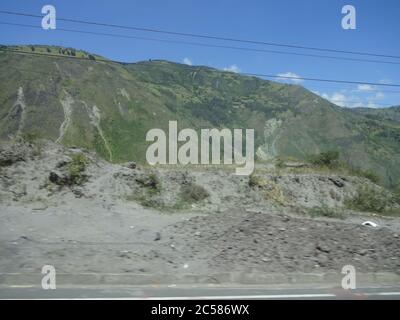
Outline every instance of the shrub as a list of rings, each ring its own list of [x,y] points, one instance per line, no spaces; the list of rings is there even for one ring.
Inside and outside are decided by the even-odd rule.
[[[399,184],[394,188],[393,192],[394,202],[398,204],[399,206],[400,204],[400,184]]]
[[[154,192],[159,192],[161,189],[161,183],[159,177],[154,173],[150,173],[149,175],[142,177],[136,179],[136,181],[144,187],[145,187]]]
[[[271,182],[266,189],[264,194],[264,198],[267,199],[272,200],[281,205],[284,205],[285,203],[285,197],[281,188],[276,184]]]
[[[264,197],[266,199],[272,200],[282,205],[285,203],[285,198],[282,189],[274,182],[256,175],[252,174],[249,178],[249,186],[253,188],[258,188],[258,189],[263,191]]]
[[[275,165],[277,168],[284,168],[285,166],[285,162],[281,159],[277,159]]]
[[[345,200],[346,206],[352,209],[369,212],[376,212],[381,213],[385,211],[393,202],[393,198],[387,191],[383,190],[378,190],[369,186],[362,186],[357,189],[357,194],[354,198]]]
[[[160,179],[158,177],[155,173],[150,173],[149,175],[137,180],[139,183],[145,187],[147,187],[153,189],[159,189],[161,185]]]
[[[69,183],[72,184],[81,184],[85,181],[87,177],[84,173],[85,172],[88,161],[85,155],[80,153],[75,154],[71,155],[72,161],[68,163],[67,167],[69,179]]]
[[[189,203],[196,202],[203,200],[208,197],[209,197],[209,192],[203,188],[203,187],[193,183],[189,183],[181,187],[181,196],[183,200]]]
[[[370,170],[366,170],[368,171],[361,171],[360,175],[368,179],[372,182],[376,184],[379,183],[380,178],[379,177],[379,176],[372,171]]]
[[[27,133],[23,133],[21,137],[22,137],[22,138],[25,142],[32,143],[39,138],[39,135],[35,133],[29,132],[25,132]]]
[[[349,170],[351,174],[369,179],[372,182],[376,184],[378,184],[380,180],[379,176],[376,174],[371,170],[363,170],[359,168],[350,168]]]
[[[309,214],[314,217],[317,216],[321,216],[331,218],[343,218],[343,211],[340,210],[336,208],[332,208],[325,205],[325,206],[318,207],[314,207],[310,209],[309,210]]]
[[[266,180],[261,177],[256,175],[257,174],[252,173],[249,177],[249,183],[248,181],[249,186],[253,188],[254,187],[258,187],[262,188],[262,187],[266,186],[267,182]]]
[[[310,163],[316,166],[318,166],[335,167],[339,165],[339,152],[337,151],[325,151],[327,152],[322,152],[316,155],[311,155],[307,157],[310,159],[308,159]]]

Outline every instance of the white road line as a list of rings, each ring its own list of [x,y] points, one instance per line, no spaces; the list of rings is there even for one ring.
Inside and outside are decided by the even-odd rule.
[[[11,285],[8,287],[13,288],[33,288],[37,286],[33,285]],[[1,286],[0,289],[2,289]]]
[[[267,300],[270,299],[285,299],[318,298],[334,298],[338,297],[334,294],[326,294],[322,293],[320,294],[292,294],[270,295],[246,295],[224,296],[194,296],[189,297],[185,296],[163,297],[130,297],[108,298],[71,298],[49,299],[52,300],[158,300],[162,301],[175,300],[230,300],[263,299]],[[400,296],[400,292],[379,292],[375,293],[362,293],[363,295],[368,296]],[[37,299],[40,300],[49,300],[47,299]]]
[[[325,293],[317,293],[315,294],[294,294],[260,295],[234,295],[230,296],[226,295],[222,296],[191,296],[189,297],[185,296],[163,297],[135,297],[113,298],[93,298],[95,299],[85,298],[81,300],[232,300],[239,299],[237,300],[246,299],[288,299],[292,298],[296,299],[303,298],[333,298],[337,296],[335,294]],[[394,296],[399,295],[400,297],[400,292],[378,292],[374,293],[363,293],[364,295],[369,296]]]
[[[177,300],[198,300],[217,299],[215,300],[232,299],[274,299],[297,298],[304,298],[333,297],[337,296],[334,294],[319,294],[291,294],[269,295],[252,295],[218,296],[208,296],[186,297],[150,297],[145,300],[170,300],[168,299]]]
[[[368,296],[372,295],[387,296],[396,295],[400,295],[400,292],[381,292],[379,293],[366,293],[364,294]]]
[[[16,299],[19,300],[159,300],[163,301],[168,300],[213,300],[258,299],[280,299],[323,298],[335,298],[338,296],[333,293],[312,293],[308,294],[282,294],[238,295],[220,295],[198,296],[169,296],[130,297],[112,297],[90,298],[28,298]],[[357,295],[358,294],[366,296],[400,296],[400,291],[398,292],[355,292],[351,294]],[[13,299],[0,299],[1,300],[15,300]],[[13,286],[16,288],[18,286]]]
[[[334,297],[337,295],[333,294],[285,294],[287,295],[281,294],[283,295],[248,295],[226,296],[191,296],[189,297],[185,296],[163,297],[134,297],[102,298],[51,298],[47,299],[45,298],[33,299],[36,300],[216,300],[253,299],[274,299],[297,298],[315,298]]]

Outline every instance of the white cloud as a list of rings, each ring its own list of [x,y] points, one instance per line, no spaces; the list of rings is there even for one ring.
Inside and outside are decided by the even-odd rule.
[[[183,63],[187,65],[192,66],[192,62],[191,59],[190,59],[186,57],[183,59]]]
[[[240,73],[241,71],[239,67],[235,64],[232,65],[228,67],[226,67],[222,70],[236,73]]]
[[[379,100],[379,99],[383,99],[385,97],[384,93],[380,92],[377,92],[374,97],[374,99]]]
[[[372,95],[366,98],[369,100],[372,101],[381,100],[385,98],[385,94],[379,91],[378,91]]]
[[[325,93],[322,94],[322,97],[337,105],[342,106],[346,106],[347,103],[346,102],[348,99],[344,94],[337,92],[330,95],[329,95]]]
[[[393,82],[389,79],[382,79],[378,81],[380,82],[378,83],[385,84],[390,84]]]
[[[362,97],[355,95],[347,95],[345,90],[344,90],[340,92],[335,92],[331,94],[321,93],[317,91],[313,91],[314,93],[331,102],[337,105],[342,107],[355,108],[359,107],[374,108],[379,108],[380,106],[374,102],[377,99],[378,93],[380,98],[382,93],[378,92],[376,95],[367,97]]]
[[[366,84],[361,84],[359,85],[358,86],[358,90],[361,91],[373,91],[374,89],[374,87],[370,85]]]
[[[370,108],[380,108],[382,107],[378,105],[373,102],[371,102],[371,101],[366,104],[368,105],[365,105],[365,107]]]
[[[343,107],[354,108],[358,107],[373,108],[381,108],[382,106],[381,101],[385,99],[385,94],[372,85],[360,84],[354,89],[345,89],[331,93],[322,92],[317,90],[311,91],[315,94],[339,106]]]
[[[283,77],[278,79],[282,80],[291,81],[295,83],[299,83],[303,81],[304,80],[300,79],[299,80],[300,76],[292,72],[288,72],[284,73],[280,73],[276,75],[279,77]],[[289,78],[291,79],[288,79]]]

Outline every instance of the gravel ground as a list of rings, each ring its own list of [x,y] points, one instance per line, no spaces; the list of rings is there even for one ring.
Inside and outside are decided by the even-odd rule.
[[[400,272],[400,242],[397,223],[386,221],[387,226],[375,228],[366,227],[354,222],[304,218],[294,217],[280,212],[266,213],[244,212],[236,210],[216,215],[211,215],[192,218],[188,221],[178,223],[172,226],[172,232],[176,229],[180,237],[175,241],[180,244],[179,248],[188,261],[193,258],[195,269],[196,260],[200,257],[207,261],[207,267],[214,272],[227,271],[295,272],[339,271],[346,264],[354,265],[358,271],[367,272],[387,271]]]
[[[361,272],[386,271],[400,273],[400,219],[396,218],[347,214],[344,219],[311,218],[298,212],[292,204],[298,200],[302,206],[319,205],[334,187],[336,196],[330,200],[331,205],[340,206],[340,200],[348,193],[354,192],[356,179],[349,177],[327,177],[317,174],[280,176],[276,178],[270,174],[265,177],[283,189],[287,197],[291,196],[291,205],[283,207],[260,196],[264,190],[251,190],[246,179],[234,177],[225,172],[177,171],[165,170],[158,172],[163,188],[157,195],[157,203],[175,204],[179,196],[179,185],[190,180],[202,186],[211,194],[209,198],[201,202],[175,210],[145,208],[138,201],[128,200],[129,195],[142,194],[142,178],[147,175],[148,169],[142,168],[133,169],[96,159],[94,155],[85,152],[90,161],[87,171],[90,179],[82,186],[66,188],[49,188],[49,173],[60,167],[60,162],[68,160],[68,153],[80,151],[47,144],[39,155],[32,154],[32,148],[23,147],[0,152],[1,167],[0,178],[0,273],[39,272],[44,264],[53,264],[58,272],[73,273],[192,273],[207,274],[230,271],[258,272],[303,272],[340,271],[345,264],[352,264]],[[364,220],[372,220],[378,223],[378,228],[361,226]]]

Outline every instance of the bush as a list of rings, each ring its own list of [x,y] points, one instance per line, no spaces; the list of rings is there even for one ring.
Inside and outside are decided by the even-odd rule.
[[[372,171],[370,170],[366,170],[368,171],[362,171],[361,170],[360,175],[368,179],[372,182],[376,184],[378,184],[380,180],[379,176]]]
[[[387,191],[383,190],[378,190],[369,186],[362,186],[357,189],[357,194],[354,198],[345,200],[345,205],[351,209],[368,212],[374,212],[383,213],[387,208],[393,204],[393,198]]]
[[[256,175],[257,174],[252,173],[249,177],[249,183],[248,181],[249,186],[253,188],[255,187],[259,187],[261,188],[267,185],[267,181],[261,177]]]
[[[32,143],[39,138],[39,135],[35,133],[29,132],[25,133],[23,133],[21,137],[22,137],[22,138],[25,142]]]
[[[265,199],[270,200],[272,200],[282,205],[285,203],[285,198],[282,189],[274,182],[259,176],[252,174],[249,178],[249,186],[252,188],[257,188],[257,189],[262,191]]]
[[[144,187],[145,187],[154,192],[159,192],[161,189],[161,183],[159,177],[154,173],[150,173],[149,175],[142,177],[136,179],[136,181]]]
[[[380,179],[378,175],[376,174],[371,170],[363,170],[359,168],[356,168],[352,167],[354,168],[349,168],[349,170],[351,174],[369,179],[370,181],[376,184],[380,183]]]
[[[209,192],[203,188],[203,187],[193,183],[189,183],[181,187],[181,195],[183,200],[189,203],[196,202],[203,200],[208,197],[209,197]]]
[[[72,161],[68,163],[67,170],[68,168],[69,183],[72,184],[77,184],[77,185],[81,184],[85,181],[87,177],[84,173],[85,172],[88,161],[85,155],[80,153],[75,154],[71,155]]]
[[[277,159],[275,165],[277,168],[284,168],[285,166],[285,162],[281,159]]]
[[[312,155],[307,157],[310,159],[308,159],[310,163],[316,166],[318,166],[335,167],[339,165],[339,152],[337,151],[325,151],[327,152],[322,152],[316,155]]]
[[[394,192],[394,202],[399,205],[400,205],[400,184],[398,185],[394,188],[393,194]]]

